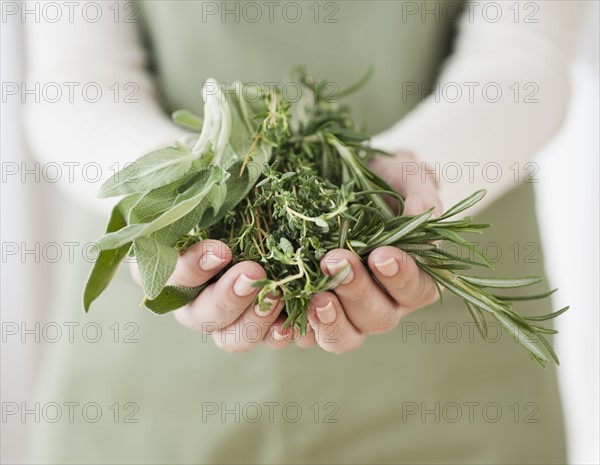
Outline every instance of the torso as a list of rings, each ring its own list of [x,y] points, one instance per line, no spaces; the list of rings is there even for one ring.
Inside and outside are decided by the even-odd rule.
[[[106,336],[103,344],[73,343],[65,350],[55,349],[45,363],[48,380],[43,390],[47,399],[100,403],[110,418],[109,406],[116,402],[135,402],[139,405],[138,424],[104,421],[96,424],[77,422],[40,425],[35,457],[44,461],[112,462],[181,463],[292,463],[329,462],[342,463],[562,463],[566,460],[560,407],[554,370],[541,370],[518,344],[505,335],[493,344],[480,340],[462,303],[447,294],[443,309],[437,304],[408,316],[393,333],[370,337],[358,351],[338,357],[317,349],[303,350],[293,347],[275,353],[262,347],[240,357],[219,351],[209,339],[181,327],[170,317],[156,317],[137,308],[141,294],[123,272],[86,318],[82,314],[78,295],[90,265],[83,260],[62,270],[72,291],[62,293],[55,305],[57,320],[88,322],[91,318],[107,329],[115,320],[139,324],[138,344],[113,344]],[[402,82],[432,82],[447,51],[452,25],[441,23],[402,22],[402,2],[339,2],[338,24],[316,23],[309,18],[297,23],[223,23],[213,15],[203,24],[200,2],[143,2],[145,29],[152,45],[156,70],[168,110],[183,107],[201,111],[200,87],[204,79],[260,81],[283,80],[291,67],[303,63],[316,76],[340,81],[342,87],[355,81],[372,62],[376,68],[375,78],[352,102],[374,133],[396,122],[418,102],[402,97]],[[541,252],[528,261],[513,258],[511,244],[539,243],[531,185],[516,188],[482,214],[480,220],[496,225],[485,235],[486,244],[494,244],[504,253],[493,272],[498,275],[543,275]],[[103,225],[85,223],[74,213],[71,227],[82,237],[96,238]],[[548,301],[521,306],[529,313],[546,313]],[[307,17],[311,2],[300,2]],[[202,415],[217,405],[218,414]],[[255,423],[257,404],[263,416]],[[223,408],[232,412],[221,418]],[[299,406],[301,417],[295,422]]]

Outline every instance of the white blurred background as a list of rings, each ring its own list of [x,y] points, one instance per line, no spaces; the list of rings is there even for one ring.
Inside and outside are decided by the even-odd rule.
[[[567,425],[570,464],[600,464],[599,445],[599,281],[599,233],[598,222],[599,200],[599,42],[599,1],[593,0],[585,2],[577,49],[572,67],[572,98],[565,126],[537,157],[540,168],[537,185],[538,213],[540,219],[548,274],[552,287],[561,287],[554,303],[555,309],[569,304],[573,310],[556,322],[560,333],[555,343],[561,360],[559,374]],[[51,212],[60,206],[60,195],[48,184],[1,183],[1,241],[46,242],[58,240],[52,230]],[[1,321],[38,321],[52,289],[52,277],[44,263],[10,261],[10,267],[2,265],[1,282]],[[17,398],[29,401],[38,363],[37,344],[6,345],[1,344],[1,400]],[[0,23],[1,56],[0,73],[2,83],[23,81],[24,53],[22,34],[19,22]],[[1,162],[33,163],[26,151],[20,127],[20,109],[16,99],[11,99],[1,108]],[[22,463],[27,444],[26,425],[6,427],[1,423],[2,463]]]
[[[600,107],[599,82],[599,1],[587,1],[582,15],[577,47],[571,71],[572,95],[568,114],[562,129],[539,155],[540,174],[537,189],[537,201],[546,267],[551,286],[561,288],[555,295],[554,303],[557,309],[570,304],[569,318],[556,319],[556,327],[559,331],[555,346],[560,355],[561,365],[558,371],[566,420],[570,464],[599,464],[599,335],[599,227],[599,111]]]

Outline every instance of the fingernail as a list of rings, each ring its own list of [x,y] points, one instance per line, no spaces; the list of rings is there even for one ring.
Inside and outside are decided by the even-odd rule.
[[[343,268],[350,265],[347,259],[344,259],[336,263],[327,264],[327,270],[332,277],[334,275]],[[352,281],[354,277],[354,273],[351,267],[349,273],[342,283],[343,284],[348,284]]]
[[[328,301],[330,302],[324,307],[316,307],[316,312],[319,319],[322,323],[326,324],[333,323],[336,317],[336,313],[334,305],[332,301]]]
[[[264,302],[269,306],[269,310],[263,311],[261,310],[259,305],[255,305],[254,308],[256,314],[260,317],[266,317],[270,315],[273,311],[275,308],[277,302],[278,301],[269,297],[265,297]]]
[[[374,263],[375,268],[385,277],[392,277],[397,274],[399,269],[397,261],[393,257],[383,262]]]
[[[276,328],[273,333],[273,339],[276,341],[282,341],[286,339],[288,332],[280,327],[278,328]],[[285,335],[281,333],[285,331]]]
[[[219,257],[211,252],[206,252],[201,258],[199,264],[200,268],[206,271],[211,271],[217,268],[223,264],[226,260]]]
[[[237,279],[234,285],[233,289],[235,294],[240,297],[244,297],[249,295],[253,293],[253,292],[258,289],[252,286],[255,281],[249,278],[242,273]]]
[[[292,328],[289,326],[285,328],[281,326],[276,326],[273,331],[273,339],[276,341],[281,341],[285,340],[289,342],[294,339],[297,333],[296,327]]]

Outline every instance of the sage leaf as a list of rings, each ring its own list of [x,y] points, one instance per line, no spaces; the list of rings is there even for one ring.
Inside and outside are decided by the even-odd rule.
[[[249,170],[245,170],[240,177],[239,172],[243,162],[238,162],[229,169],[230,175],[225,183],[227,194],[221,206],[218,210],[204,210],[198,221],[198,227],[203,228],[207,228],[220,221],[227,212],[232,210],[244,199],[255,184],[259,177],[257,173],[253,173]],[[213,205],[217,205],[216,201]]]
[[[197,187],[190,189],[180,196],[178,195],[173,201],[173,205],[150,222],[137,224],[131,224],[121,230],[106,235],[99,240],[98,244],[102,250],[114,248],[143,236],[147,236],[173,223],[183,217],[197,207],[204,198],[208,196],[211,202],[215,202],[214,197],[210,195],[212,189],[225,178],[219,165],[214,165],[211,174],[204,185],[200,184]]]
[[[188,110],[182,109],[174,112],[171,117],[173,122],[185,129],[187,129],[193,132],[201,132],[203,124],[203,119],[195,114]]]
[[[139,237],[134,242],[134,251],[136,256],[144,291],[148,299],[154,299],[159,295],[175,268],[179,254],[176,248],[166,246],[160,243],[152,237]]]
[[[169,285],[165,286],[157,297],[151,300],[145,301],[145,306],[156,314],[162,315],[166,314],[186,305],[195,299],[213,280],[212,280],[204,284],[194,287],[171,286]]]
[[[83,300],[85,312],[88,312],[91,304],[104,290],[107,287],[114,276],[118,268],[130,249],[132,243],[127,243],[118,248],[110,250],[101,250],[95,261],[84,290]],[[139,198],[139,194],[133,194],[122,199],[113,209],[106,230],[107,233],[115,232],[123,228],[127,225],[127,216],[129,210]]]
[[[230,175],[225,183],[219,184],[213,193],[200,201],[196,208],[183,217],[158,231],[154,233],[157,238],[165,244],[174,246],[178,241],[194,227],[204,228],[211,226],[221,220],[224,215],[238,204],[246,195],[252,186],[251,179],[246,171],[241,177],[237,178],[237,174],[240,170],[241,162],[230,167]]]
[[[104,198],[144,192],[166,185],[180,178],[190,170],[192,162],[200,155],[180,146],[163,148],[142,157],[135,162],[126,164],[124,168],[112,176],[102,185],[98,194],[100,198]]]
[[[185,201],[196,197],[201,194],[206,195],[216,183],[221,183],[231,174],[222,172],[218,165],[212,165],[211,169],[205,169],[191,176],[162,187],[151,191],[142,196],[136,204],[131,210],[129,217],[129,224],[142,223],[150,223],[171,210],[179,204]]]

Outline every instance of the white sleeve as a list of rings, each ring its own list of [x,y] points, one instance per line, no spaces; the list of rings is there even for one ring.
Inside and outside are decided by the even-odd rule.
[[[459,22],[454,51],[444,64],[438,83],[433,92],[399,123],[374,138],[373,145],[390,151],[409,150],[428,166],[440,183],[440,195],[446,208],[480,188],[486,188],[489,192],[477,209],[485,208],[537,169],[532,162],[535,153],[559,128],[565,115],[569,94],[568,69],[570,52],[579,10],[578,2],[552,1],[535,2],[468,2]]]
[[[105,213],[116,203],[114,199],[100,200],[95,197],[99,187],[116,169],[150,151],[171,144],[186,133],[173,124],[160,106],[154,82],[148,70],[148,60],[136,22],[125,22],[129,12],[122,3],[116,20],[115,2],[92,2],[95,6],[82,10],[87,2],[58,2],[62,14],[60,21],[52,22],[43,17],[35,18],[35,11],[43,2],[27,1],[22,8],[33,12],[25,19],[25,34],[27,54],[27,79],[23,86],[36,94],[24,94],[24,124],[27,143],[34,157],[40,162],[42,175],[46,166],[57,165],[63,173],[58,183],[70,197],[98,212]],[[54,19],[57,10],[44,12]],[[74,12],[69,18],[69,10],[76,3]],[[96,21],[99,10],[101,18]],[[62,95],[57,100],[58,90]]]

